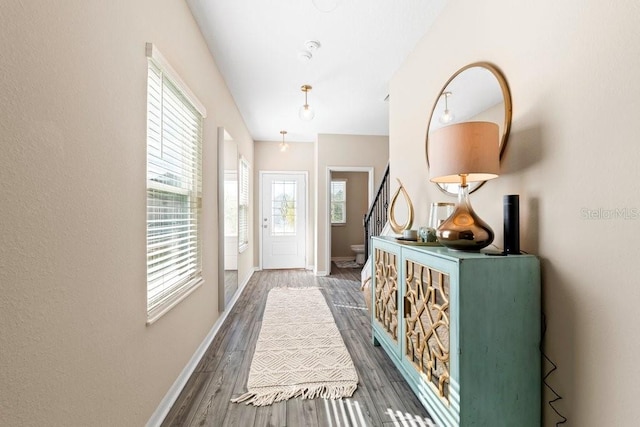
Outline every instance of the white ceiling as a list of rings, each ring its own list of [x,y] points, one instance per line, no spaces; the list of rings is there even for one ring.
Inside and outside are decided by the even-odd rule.
[[[314,141],[318,133],[333,134],[388,135],[388,85],[391,77],[437,17],[447,0],[186,0],[221,71],[254,140],[281,141],[280,130],[288,130],[287,141]],[[298,110],[304,102],[304,94],[299,88],[304,84],[312,85],[307,101],[315,109],[315,117],[310,123],[299,120]],[[297,55],[304,50],[306,40],[317,40],[321,45],[309,62],[302,62]]]

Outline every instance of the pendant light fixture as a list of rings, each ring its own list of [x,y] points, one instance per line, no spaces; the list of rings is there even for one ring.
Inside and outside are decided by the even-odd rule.
[[[442,92],[442,96],[444,96],[445,102],[445,109],[442,115],[440,116],[439,121],[443,124],[447,124],[453,121],[455,117],[453,113],[448,109],[448,97],[452,95],[452,92],[448,91]]]
[[[313,109],[308,103],[307,96],[308,92],[312,89],[312,86],[306,84],[301,87],[301,91],[305,92],[305,98],[304,105],[300,107],[299,111],[299,115],[300,119],[306,121],[310,121],[314,118],[315,114]]]
[[[281,130],[280,133],[282,136],[282,141],[279,146],[281,152],[285,152],[288,148],[289,146],[285,141],[285,136],[287,133],[287,131],[285,130]]]

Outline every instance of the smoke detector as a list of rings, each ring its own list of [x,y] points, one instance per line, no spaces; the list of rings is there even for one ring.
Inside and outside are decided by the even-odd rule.
[[[298,52],[298,59],[302,62],[309,62],[312,58],[312,53],[309,51],[302,51]]]
[[[321,43],[315,40],[308,40],[306,41],[305,41],[304,45],[307,51],[311,52],[315,51],[321,47]]]
[[[321,44],[315,40],[308,40],[304,42],[304,50],[298,52],[298,59],[302,62],[309,62],[313,56],[313,52],[320,48]]]

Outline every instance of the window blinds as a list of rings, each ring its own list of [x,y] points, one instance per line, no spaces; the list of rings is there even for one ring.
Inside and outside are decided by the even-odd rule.
[[[167,74],[157,61],[150,58],[148,68],[147,126],[147,309],[148,323],[152,322],[182,299],[201,282],[201,228],[202,146],[203,116],[185,94]]]
[[[249,165],[245,158],[241,158],[239,164],[240,175],[239,178],[239,209],[238,214],[239,252],[243,252],[248,246],[249,241],[248,228],[249,214],[248,216],[249,204]]]

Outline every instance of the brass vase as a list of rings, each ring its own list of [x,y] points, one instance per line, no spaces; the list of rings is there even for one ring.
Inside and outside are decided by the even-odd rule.
[[[459,188],[458,201],[454,211],[438,228],[436,232],[438,241],[444,246],[451,249],[463,251],[477,251],[491,244],[494,239],[494,233],[490,226],[481,219],[474,211],[470,204],[468,186],[462,184]]]

